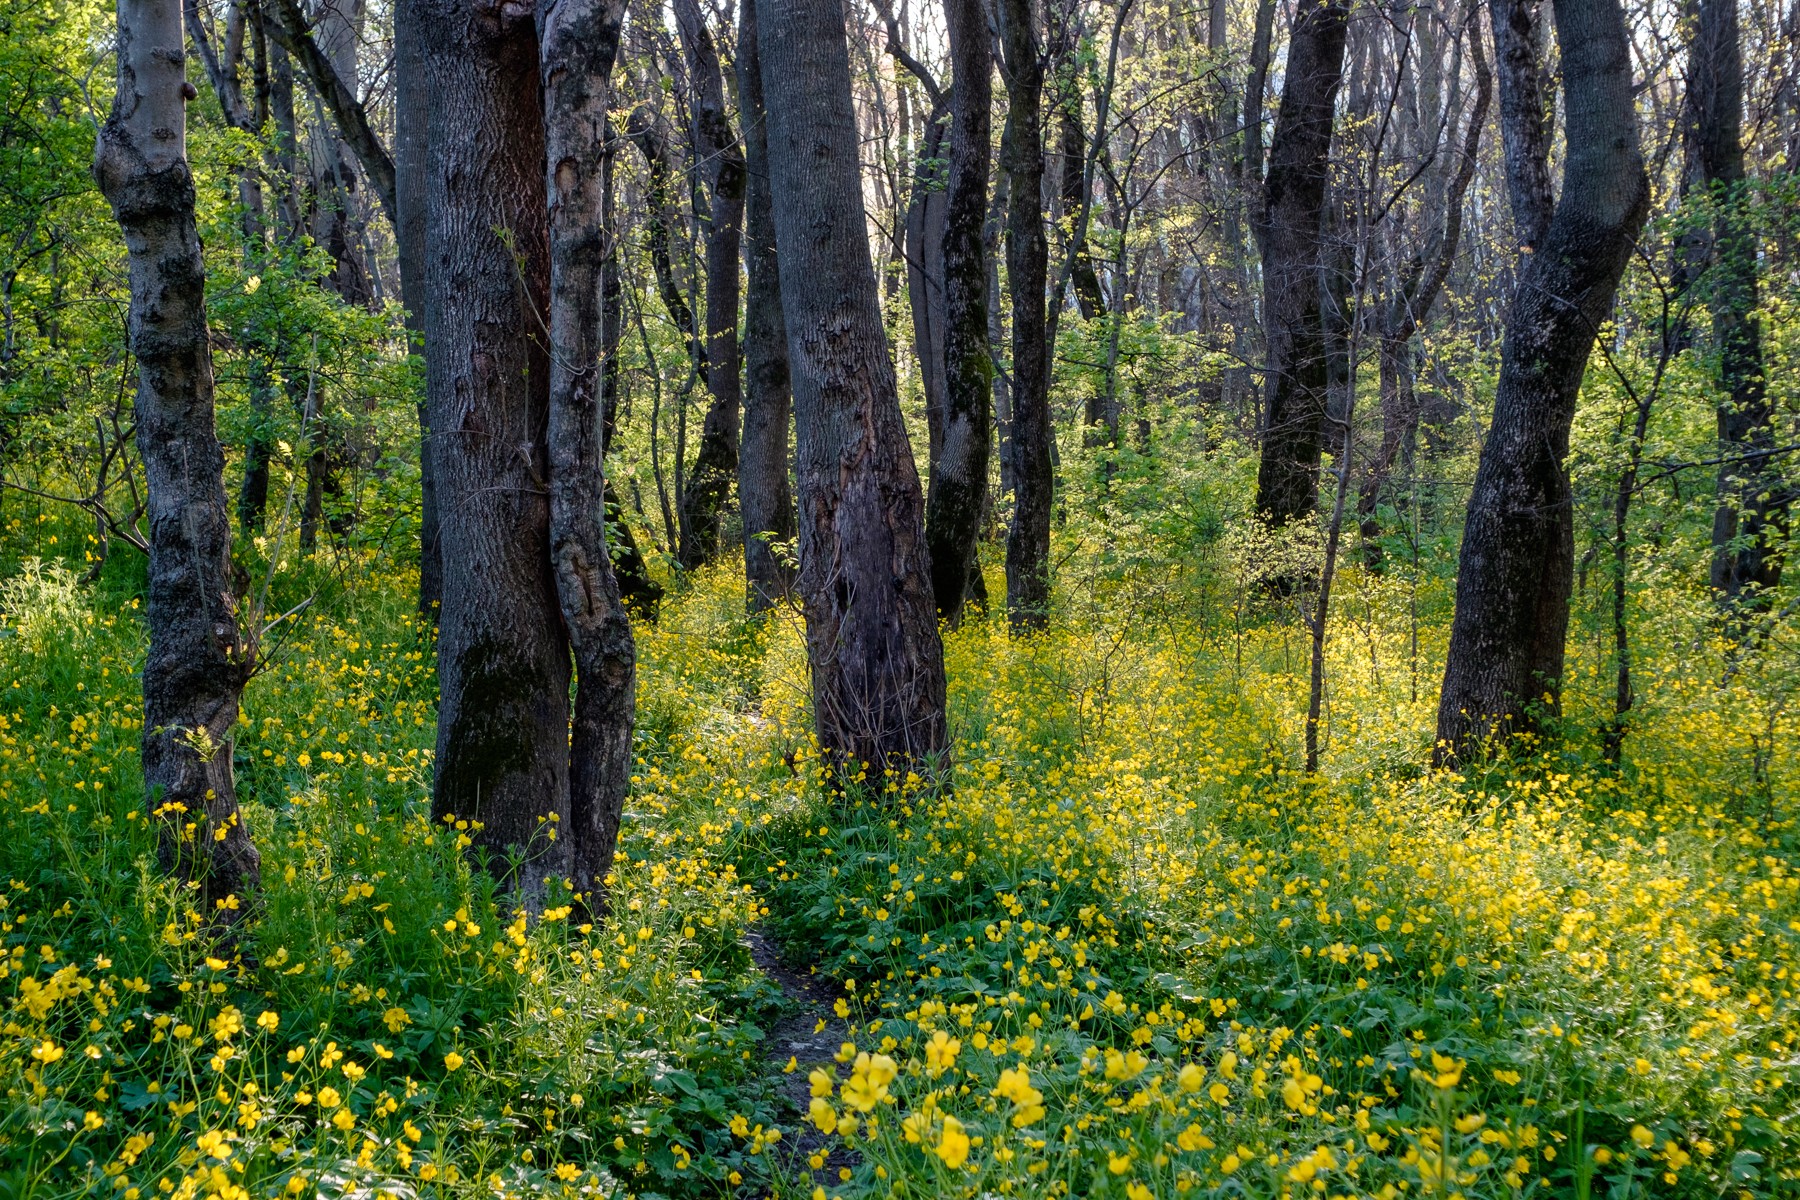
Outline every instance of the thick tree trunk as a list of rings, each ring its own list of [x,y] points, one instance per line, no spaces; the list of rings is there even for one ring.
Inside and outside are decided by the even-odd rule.
[[[867,764],[872,776],[932,775],[948,753],[943,657],[931,591],[919,482],[901,414],[869,252],[846,38],[838,0],[768,0],[759,3],[759,46],[766,106],[773,213],[783,279],[808,284],[781,289],[793,376],[800,499],[800,592],[805,614],[816,726],[821,748],[842,777]]]
[[[1573,568],[1573,506],[1564,461],[1578,392],[1596,332],[1609,313],[1633,243],[1648,210],[1648,186],[1638,140],[1628,39],[1620,0],[1557,0],[1555,14],[1565,92],[1567,153],[1563,189],[1539,249],[1524,256],[1509,320],[1494,415],[1475,479],[1462,544],[1456,606],[1438,717],[1438,761],[1480,753],[1489,742],[1535,726],[1539,714],[1558,712]]]
[[[756,0],[741,0],[737,74],[746,150],[746,289],[744,336],[746,391],[739,464],[739,493],[744,529],[748,612],[767,611],[790,595],[794,584],[790,558],[771,543],[791,543],[796,532],[793,496],[789,481],[790,373],[773,216]]]
[[[428,133],[432,103],[415,0],[396,0],[394,19],[395,135],[395,230],[402,299],[407,314],[406,325],[415,353],[423,353],[428,166]],[[418,404],[421,480],[420,566],[418,609],[422,617],[435,624],[442,598],[443,566],[440,551],[434,462],[428,416],[429,402]]]
[[[940,618],[954,626],[960,621],[972,578],[980,579],[978,544],[986,508],[991,440],[993,366],[989,345],[986,266],[983,239],[991,156],[992,61],[982,0],[948,0],[946,9],[953,73],[952,114],[949,174],[942,244],[944,347],[944,398],[939,447],[932,464],[926,521],[936,607]]]
[[[711,399],[703,424],[696,460],[681,502],[684,510],[678,560],[684,568],[693,569],[712,561],[722,550],[723,522],[737,470],[741,393],[738,327],[740,251],[746,187],[744,158],[726,113],[720,61],[697,0],[675,0],[674,10],[693,91],[694,145],[702,160],[710,207],[705,221],[707,384]]]
[[[1349,5],[1347,0],[1331,0],[1323,5],[1303,6],[1291,36],[1285,78],[1256,225],[1263,264],[1267,396],[1255,509],[1272,524],[1283,524],[1311,514],[1316,506],[1319,467],[1326,431],[1328,383],[1320,301],[1321,228],[1338,87],[1342,77]]]
[[[1489,0],[1490,18],[1494,36],[1503,150],[1515,231],[1522,253],[1539,247],[1552,217],[1554,194],[1549,172],[1549,152],[1553,132],[1551,107],[1547,104],[1539,45],[1543,41],[1537,0]]]
[[[180,0],[118,0],[118,87],[111,112],[97,139],[93,171],[127,242],[131,294],[127,330],[139,370],[135,407],[137,444],[145,472],[150,538],[146,617],[150,643],[143,669],[144,717],[141,752],[146,809],[158,831],[162,867],[199,885],[206,908],[226,924],[234,921],[260,880],[260,859],[237,805],[233,777],[233,727],[254,651],[240,632],[234,596],[223,452],[215,433],[212,366],[206,321],[204,259],[195,221],[195,187],[185,152],[185,102],[195,94],[185,79]]]
[[[432,92],[426,275],[428,395],[440,508],[440,544],[446,568],[438,645],[440,694],[433,818],[468,818],[475,846],[498,874],[513,855],[522,859],[516,885],[531,895],[549,875],[569,875],[571,839],[546,836],[568,816],[569,647],[550,563],[546,432],[550,363],[541,322],[548,305],[544,127],[532,15],[495,0],[417,0]]]
[[[1759,324],[1756,238],[1744,215],[1745,158],[1742,141],[1742,57],[1736,0],[1699,0],[1688,82],[1690,150],[1713,207],[1707,299],[1717,357],[1717,377],[1723,395],[1717,409],[1720,467],[1713,534],[1712,585],[1721,602],[1735,606],[1779,584],[1781,565],[1777,551],[1787,524],[1788,491],[1771,455],[1777,440],[1773,411],[1765,388]]]
[[[635,692],[635,645],[606,546],[601,391],[601,276],[612,232],[606,220],[604,161],[610,139],[607,109],[625,2],[621,0],[546,0],[538,15],[540,64],[545,120],[550,249],[550,403],[548,423],[551,561],[575,662],[576,686],[569,751],[570,836],[573,840],[572,883],[591,911],[598,909],[615,851],[630,774]]]
[[[1006,237],[1006,256],[1012,300],[1012,463],[1015,506],[1005,552],[1009,619],[1015,632],[1041,628],[1047,623],[1050,598],[1049,539],[1053,502],[1052,424],[1048,398],[1048,357],[1046,308],[1047,250],[1042,207],[1044,165],[1041,113],[1043,66],[1030,0],[1000,0],[998,13],[1008,107],[1000,154],[1010,187]]]

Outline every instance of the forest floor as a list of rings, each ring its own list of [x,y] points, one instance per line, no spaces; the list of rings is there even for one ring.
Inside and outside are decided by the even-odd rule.
[[[1413,689],[1411,600],[1381,581],[1346,581],[1323,775],[1292,768],[1305,692],[1290,630],[1273,615],[1231,625],[1088,610],[1025,642],[979,619],[947,638],[957,788],[841,797],[823,787],[807,731],[804,654],[793,622],[746,623],[732,577],[704,575],[640,636],[639,761],[607,919],[589,928],[556,903],[532,920],[462,860],[466,831],[427,823],[435,668],[403,577],[368,576],[294,623],[274,666],[251,684],[235,751],[244,806],[263,854],[265,889],[235,956],[156,870],[135,784],[141,628],[118,593],[36,566],[0,588],[0,936],[4,941],[0,1188],[31,1196],[520,1195],[1043,1196],[1762,1195],[1793,1189],[1800,1160],[1793,1066],[1800,1037],[1800,895],[1792,749],[1746,761],[1747,729],[1764,738],[1751,682],[1725,694],[1689,650],[1644,665],[1645,696],[1621,771],[1573,736],[1466,775],[1422,773],[1432,698]]]

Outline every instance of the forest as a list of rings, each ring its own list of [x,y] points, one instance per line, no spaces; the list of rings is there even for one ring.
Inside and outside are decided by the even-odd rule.
[[[1055,1197],[1331,1200],[1800,1197],[1800,567],[1800,0],[0,0],[0,1200]]]

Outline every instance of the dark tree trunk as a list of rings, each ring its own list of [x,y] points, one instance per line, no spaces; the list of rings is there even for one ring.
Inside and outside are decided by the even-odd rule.
[[[842,778],[867,763],[872,777],[934,774],[948,753],[944,665],[931,591],[919,482],[904,427],[869,252],[846,36],[838,0],[764,0],[758,41],[766,108],[773,213],[783,279],[808,283],[781,290],[793,373],[800,511],[800,593],[805,614],[816,727],[821,747]]]
[[[576,684],[568,768],[570,834],[573,838],[571,882],[591,913],[598,909],[614,856],[630,774],[635,691],[635,644],[606,546],[601,388],[601,277],[612,232],[606,219],[607,104],[626,0],[547,0],[538,15],[540,64],[545,119],[550,251],[550,402],[548,423],[551,561],[575,663]]]
[[[1736,606],[1779,584],[1781,565],[1777,552],[1787,524],[1788,491],[1771,455],[1777,441],[1773,411],[1766,391],[1759,328],[1756,236],[1745,218],[1745,160],[1741,132],[1743,83],[1738,11],[1734,0],[1699,0],[1688,82],[1690,148],[1713,211],[1707,296],[1717,357],[1717,377],[1723,395],[1717,410],[1718,454],[1723,460],[1718,479],[1719,504],[1714,517],[1711,584],[1722,603]]]
[[[548,251],[544,132],[533,16],[496,0],[417,0],[432,92],[426,274],[428,395],[440,507],[440,544],[446,569],[438,645],[440,697],[433,818],[469,818],[475,847],[499,873],[511,856],[523,856],[517,884],[527,895],[539,891],[547,875],[569,875],[570,838],[548,839],[551,816],[568,821],[569,646],[551,568],[546,430],[550,363],[541,322],[547,310]]]
[[[1048,398],[1048,356],[1046,310],[1047,250],[1042,207],[1044,164],[1041,115],[1043,63],[1030,0],[1001,0],[998,8],[1002,66],[1009,105],[999,155],[1010,182],[1006,253],[1012,304],[1011,456],[1015,502],[1006,555],[1009,618],[1014,631],[1040,629],[1047,623],[1050,597],[1049,539],[1053,502],[1052,424]]]
[[[796,532],[793,497],[789,479],[789,430],[792,419],[789,362],[773,218],[756,0],[741,0],[737,74],[746,150],[746,292],[744,334],[746,392],[739,470],[739,493],[744,529],[748,612],[757,613],[771,608],[791,594],[794,582],[790,558],[771,543],[790,543]]]
[[[428,161],[428,131],[432,104],[415,0],[396,0],[394,23],[395,128],[395,230],[402,299],[407,315],[406,326],[415,353],[423,353]],[[434,459],[432,455],[427,401],[418,404],[420,438],[421,498],[419,614],[435,624],[442,598],[443,566],[440,554]]]
[[[1319,467],[1326,431],[1328,384],[1320,299],[1321,229],[1337,92],[1342,77],[1349,5],[1347,0],[1331,0],[1326,4],[1303,6],[1291,36],[1285,78],[1256,225],[1263,266],[1267,397],[1256,501],[1257,512],[1274,525],[1311,515],[1317,500]]]
[[[989,342],[984,236],[991,151],[992,61],[982,0],[948,0],[946,10],[953,72],[952,118],[948,188],[941,250],[943,289],[944,402],[937,454],[933,457],[926,521],[937,615],[952,625],[959,623],[972,579],[980,579],[978,544],[986,508],[991,437],[993,368]]]
[[[678,562],[691,570],[711,561],[721,552],[724,516],[737,470],[741,395],[738,326],[740,250],[746,186],[744,157],[726,115],[722,74],[718,56],[697,0],[675,0],[674,8],[693,93],[694,144],[702,160],[709,193],[709,211],[705,219],[707,384],[711,399],[704,421],[696,460],[681,502],[684,510]]]
[[[93,171],[127,242],[130,277],[129,340],[139,368],[135,405],[137,445],[146,476],[149,541],[146,619],[150,642],[143,670],[144,718],[141,751],[146,810],[158,830],[161,865],[181,879],[198,882],[207,912],[229,925],[245,912],[232,897],[247,899],[260,883],[260,858],[237,806],[233,776],[233,729],[254,649],[240,633],[234,595],[223,451],[215,434],[212,367],[206,319],[204,258],[195,222],[195,187],[185,153],[185,102],[195,94],[185,79],[181,8],[164,0],[120,0],[117,11],[118,88],[111,112],[97,139]]]
[[[1083,102],[1078,75],[1072,64],[1059,81],[1060,198],[1063,210],[1063,220],[1069,224],[1071,243],[1067,248],[1070,259],[1070,277],[1079,310],[1084,321],[1093,321],[1103,309],[1101,286],[1086,239],[1079,227],[1078,215],[1091,201],[1087,171],[1087,141],[1083,126]]]
[[[1619,0],[1557,0],[1555,15],[1565,93],[1567,153],[1563,189],[1539,249],[1523,257],[1509,321],[1494,414],[1473,487],[1461,551],[1456,606],[1438,718],[1438,759],[1443,762],[1478,753],[1492,740],[1534,727],[1540,712],[1558,712],[1573,571],[1573,505],[1564,464],[1577,395],[1597,330],[1608,314],[1648,205],[1648,185],[1639,148],[1627,31]]]
[[[1503,151],[1515,232],[1522,253],[1539,247],[1551,220],[1554,197],[1549,171],[1549,153],[1552,135],[1552,112],[1545,94],[1544,68],[1538,51],[1542,36],[1537,0],[1489,0],[1490,18],[1494,36]]]

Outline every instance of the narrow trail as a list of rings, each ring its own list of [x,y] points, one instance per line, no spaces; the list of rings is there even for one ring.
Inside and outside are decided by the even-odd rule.
[[[779,987],[792,1010],[776,1022],[767,1037],[765,1057],[780,1090],[795,1110],[791,1121],[783,1124],[785,1136],[773,1149],[787,1176],[804,1183],[803,1195],[818,1185],[830,1190],[841,1185],[840,1172],[856,1167],[860,1157],[820,1131],[806,1118],[811,1095],[808,1075],[817,1066],[833,1072],[840,1047],[851,1038],[847,1024],[834,1013],[835,992],[822,980],[796,970],[784,960],[781,947],[763,931],[754,928],[747,935],[754,964]],[[823,1164],[815,1170],[810,1161],[825,1151]],[[796,1064],[792,1072],[783,1072],[791,1058]]]

